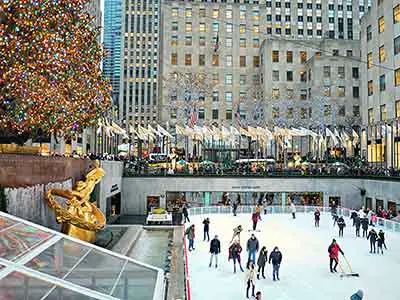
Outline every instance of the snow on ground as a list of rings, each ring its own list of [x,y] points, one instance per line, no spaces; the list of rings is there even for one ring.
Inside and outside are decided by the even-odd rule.
[[[354,228],[350,219],[346,218],[346,227],[344,233],[344,237],[338,238],[338,227],[333,227],[333,223],[329,214],[321,214],[320,228],[314,228],[313,213],[297,213],[297,219],[293,220],[289,214],[276,214],[262,215],[262,219],[257,226],[262,231],[255,233],[260,242],[260,247],[266,246],[269,254],[276,245],[282,251],[283,257],[280,272],[280,281],[272,282],[272,266],[267,264],[265,272],[267,279],[256,281],[256,290],[262,291],[263,299],[284,300],[307,300],[326,299],[343,300],[347,299],[360,288],[364,291],[364,300],[375,300],[379,299],[390,300],[400,299],[397,289],[399,281],[400,263],[400,234],[386,231],[386,243],[389,249],[384,251],[384,255],[369,254],[369,241],[364,238],[356,238]],[[245,273],[238,272],[234,275],[232,260],[228,263],[228,250],[234,227],[240,225],[245,229],[241,235],[242,257],[242,264],[244,268],[247,261],[246,243],[251,234],[248,230],[251,226],[251,214],[244,214],[236,216],[220,214],[189,216],[196,228],[195,251],[188,252],[189,270],[191,294],[193,300],[207,300],[222,299],[237,300],[246,298],[246,290]],[[359,273],[360,277],[348,277],[342,278],[337,274],[330,273],[329,266],[328,248],[333,238],[337,240],[355,272]],[[203,241],[203,227],[202,222],[205,217],[210,217],[210,240],[217,234],[221,242],[221,251],[218,268],[209,268],[209,243]],[[341,266],[346,266],[341,256]]]

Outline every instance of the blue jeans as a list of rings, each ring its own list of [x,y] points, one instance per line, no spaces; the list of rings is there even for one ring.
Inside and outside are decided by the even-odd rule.
[[[273,280],[274,280],[278,279],[279,281],[279,272],[280,264],[273,264]]]
[[[255,264],[256,260],[256,250],[252,250],[250,251],[249,252],[248,261],[252,260]]]
[[[189,239],[189,247],[188,245],[189,250],[194,248],[194,240],[193,239]]]

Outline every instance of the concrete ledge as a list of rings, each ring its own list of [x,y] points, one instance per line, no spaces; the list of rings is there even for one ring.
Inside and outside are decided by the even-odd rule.
[[[134,246],[143,231],[143,227],[140,225],[131,225],[115,246],[112,249],[112,251],[119,253],[123,255],[127,255],[128,253]]]
[[[145,225],[144,224],[143,229],[148,230],[174,230],[183,226],[181,225]]]

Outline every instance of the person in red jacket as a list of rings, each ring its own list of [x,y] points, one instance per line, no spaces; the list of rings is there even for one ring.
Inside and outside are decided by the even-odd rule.
[[[330,260],[330,270],[332,273],[337,271],[336,269],[339,262],[339,251],[343,256],[344,254],[339,245],[337,244],[335,239],[334,238],[328,249]],[[334,261],[335,263],[334,268],[333,265]]]
[[[256,212],[252,214],[253,230],[254,231],[256,230],[258,219],[259,221],[259,214]]]

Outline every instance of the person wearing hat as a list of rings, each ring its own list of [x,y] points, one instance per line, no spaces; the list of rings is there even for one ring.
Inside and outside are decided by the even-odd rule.
[[[358,290],[356,293],[351,296],[350,300],[361,300],[363,299],[363,295],[364,295],[362,290]]]
[[[339,245],[337,244],[335,239],[333,239],[328,249],[328,251],[330,259],[330,270],[332,273],[337,272],[337,269],[336,269],[339,262],[339,251],[343,256],[344,254]],[[333,263],[335,263],[334,267],[333,264]]]
[[[216,234],[214,238],[210,243],[210,251],[211,255],[210,260],[209,267],[211,267],[213,260],[214,256],[215,258],[215,268],[217,268],[218,264],[218,255],[221,251],[220,241],[219,240],[217,235]]]

